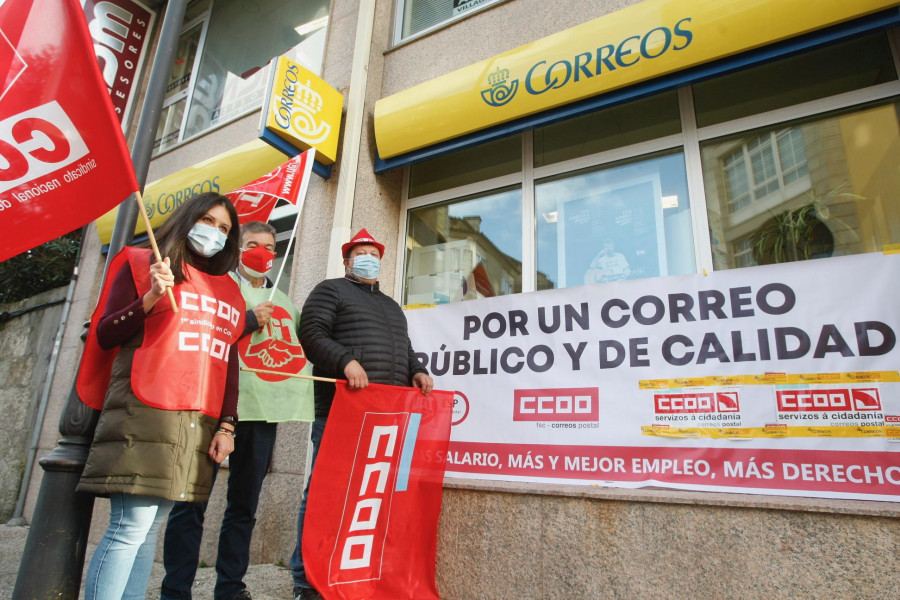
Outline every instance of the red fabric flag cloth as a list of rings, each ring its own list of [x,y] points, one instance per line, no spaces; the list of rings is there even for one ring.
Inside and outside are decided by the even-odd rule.
[[[435,579],[437,529],[442,497],[442,483],[450,433],[453,392],[435,390],[427,397],[416,388],[371,384],[363,390],[350,391],[345,382],[338,382],[311,481],[303,532],[303,562],[310,582],[326,600],[439,600]]]
[[[0,71],[5,68],[7,74],[0,91],[0,262],[28,249],[76,229],[109,211],[139,189],[122,132],[99,68],[83,12],[79,0],[19,0],[4,2],[0,8]]]
[[[307,190],[316,150],[312,148],[297,155],[267,174],[226,194],[234,203],[241,225],[250,221],[259,221],[266,222],[279,199],[284,199],[301,208]]]

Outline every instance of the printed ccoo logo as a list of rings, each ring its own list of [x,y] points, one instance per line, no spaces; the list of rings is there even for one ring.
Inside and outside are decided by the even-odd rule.
[[[736,413],[740,411],[739,398],[738,392],[711,392],[654,394],[654,406],[656,414],[681,414],[704,413]]]
[[[5,166],[0,167],[0,192],[4,192],[54,172],[77,161],[88,153],[88,148],[69,117],[57,102],[53,101],[10,117],[0,122],[0,157]],[[58,186],[59,182],[47,185]]]
[[[786,412],[811,412],[835,410],[872,411],[881,410],[880,397],[877,388],[839,388],[835,389],[807,390],[781,390],[776,392],[778,410]]]
[[[513,421],[542,421],[549,422],[572,421],[597,421],[599,417],[599,395],[598,388],[558,388],[554,389],[526,389],[514,391],[514,402]]]

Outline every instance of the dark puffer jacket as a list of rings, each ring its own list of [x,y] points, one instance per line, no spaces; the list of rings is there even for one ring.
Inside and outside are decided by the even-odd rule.
[[[355,358],[365,370],[370,382],[410,387],[413,375],[428,372],[415,356],[409,339],[406,319],[400,306],[392,299],[380,291],[378,283],[370,285],[347,278],[325,280],[318,284],[310,294],[303,306],[300,322],[300,340],[307,357],[314,365],[313,373],[318,376],[344,379],[344,367]],[[315,381],[316,417],[327,417],[334,395],[334,384]]]

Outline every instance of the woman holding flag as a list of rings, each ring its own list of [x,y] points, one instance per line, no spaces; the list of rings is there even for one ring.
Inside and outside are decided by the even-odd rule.
[[[85,582],[85,599],[145,598],[159,527],[175,501],[207,501],[214,463],[221,463],[234,447],[239,375],[235,343],[244,330],[245,302],[229,273],[237,265],[239,253],[238,216],[229,199],[215,193],[197,195],[178,208],[158,232],[161,260],[154,259],[149,249],[125,248],[111,263],[98,306],[94,313],[77,384],[80,398],[91,407],[102,410],[78,491],[110,497],[110,524],[92,558]],[[178,308],[165,297],[172,291]]]

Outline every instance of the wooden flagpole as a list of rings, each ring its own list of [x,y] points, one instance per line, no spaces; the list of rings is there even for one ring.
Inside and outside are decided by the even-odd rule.
[[[285,373],[281,372],[268,370],[256,369],[248,367],[241,367],[242,371],[252,372],[266,374],[298,378],[335,383],[339,381],[346,381],[335,379],[309,375]]]
[[[136,191],[135,196],[139,207],[139,211],[143,218],[146,230],[156,262],[160,262],[163,260],[160,254],[147,212],[143,201],[141,191]],[[173,312],[177,313],[179,310],[171,287],[167,287],[166,290]]]

